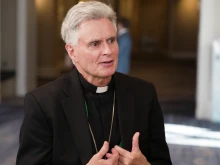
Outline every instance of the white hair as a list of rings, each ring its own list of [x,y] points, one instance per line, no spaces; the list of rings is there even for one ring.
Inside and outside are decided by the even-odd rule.
[[[109,6],[101,2],[95,1],[89,1],[87,2],[81,2],[76,5],[73,6],[68,12],[66,16],[63,21],[61,28],[61,35],[66,44],[68,43],[70,44],[77,45],[79,36],[78,35],[77,31],[79,27],[80,24],[84,21],[94,19],[108,18],[113,24],[117,30],[116,23],[116,18],[117,20],[116,14],[113,9]]]

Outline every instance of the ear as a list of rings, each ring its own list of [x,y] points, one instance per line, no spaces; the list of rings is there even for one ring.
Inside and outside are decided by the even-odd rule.
[[[75,53],[74,48],[71,44],[66,44],[65,47],[66,51],[67,51],[69,56],[74,63],[76,61],[76,57]]]
[[[67,51],[70,58],[72,59],[74,54],[74,50],[72,45],[68,44],[66,44],[65,47],[66,51]]]

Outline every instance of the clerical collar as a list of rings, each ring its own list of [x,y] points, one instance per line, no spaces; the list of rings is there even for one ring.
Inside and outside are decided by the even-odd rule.
[[[103,93],[108,91],[114,88],[113,85],[113,77],[107,86],[103,87],[97,87],[91,84],[78,72],[80,82],[85,92],[98,93]]]

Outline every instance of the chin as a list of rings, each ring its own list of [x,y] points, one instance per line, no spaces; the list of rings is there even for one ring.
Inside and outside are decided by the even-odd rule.
[[[117,70],[109,70],[111,71],[107,70],[109,71],[105,71],[100,74],[102,77],[107,77],[112,76],[115,72]]]

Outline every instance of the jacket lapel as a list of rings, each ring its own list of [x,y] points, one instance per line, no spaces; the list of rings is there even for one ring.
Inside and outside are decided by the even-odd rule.
[[[133,96],[129,91],[125,84],[126,82],[121,79],[119,74],[116,73],[115,76],[115,83],[116,99],[116,103],[118,111],[119,122],[121,137],[124,150],[125,149],[129,151],[131,151],[132,147],[132,140],[134,133],[134,114],[135,116],[134,109],[134,100]]]
[[[80,157],[82,164],[87,164],[90,159],[92,156],[92,147],[88,125],[84,100],[83,94],[76,69],[75,69],[67,76],[67,80],[66,83],[64,87],[64,92],[70,97],[68,97],[62,101],[62,105],[73,136],[76,145],[79,152]]]

